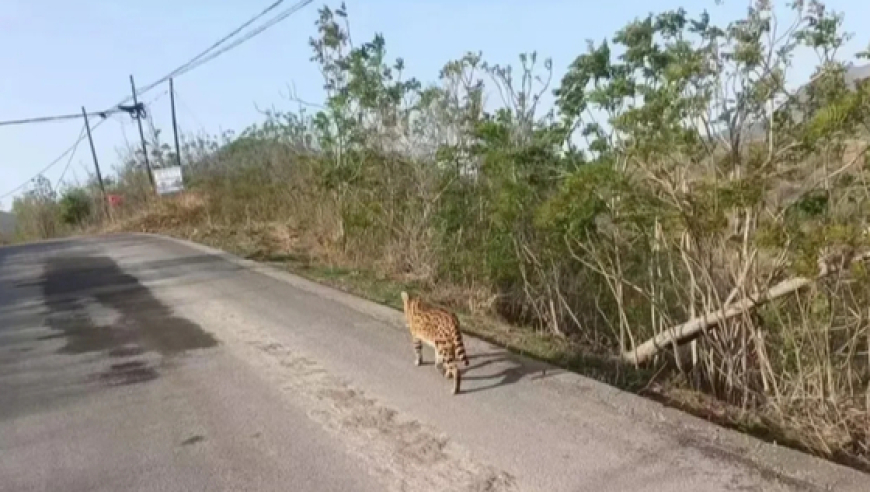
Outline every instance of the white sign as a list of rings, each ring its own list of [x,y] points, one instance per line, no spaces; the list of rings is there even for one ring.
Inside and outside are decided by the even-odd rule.
[[[153,172],[157,193],[162,195],[177,192],[184,189],[182,175],[182,170],[180,166],[174,166],[158,169],[154,169]]]

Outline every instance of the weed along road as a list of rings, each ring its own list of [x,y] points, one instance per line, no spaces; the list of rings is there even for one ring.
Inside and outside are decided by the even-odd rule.
[[[433,351],[424,347],[424,365],[416,368],[411,341],[400,312],[323,287],[272,268],[171,239],[147,235],[114,235],[0,248],[0,490],[7,491],[489,491],[870,491],[870,476],[726,430],[562,370],[518,357],[466,335],[465,342],[471,365],[463,367],[462,392],[451,396],[451,384],[433,368]]]

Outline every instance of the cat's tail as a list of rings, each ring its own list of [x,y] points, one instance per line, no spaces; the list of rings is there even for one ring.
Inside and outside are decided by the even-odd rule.
[[[455,357],[459,360],[463,362],[465,366],[469,366],[469,361],[466,352],[463,341],[462,333],[461,333],[459,325],[458,318],[454,318],[456,319],[456,329],[454,333],[453,339],[453,343],[455,348]]]

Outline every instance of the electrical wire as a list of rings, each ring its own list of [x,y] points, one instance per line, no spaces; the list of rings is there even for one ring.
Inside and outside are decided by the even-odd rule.
[[[194,57],[175,69],[175,70],[137,91],[137,95],[149,91],[158,85],[167,81],[176,75],[190,65],[237,34],[242,30],[260,18],[264,16],[282,4],[286,0],[277,0],[268,6],[262,11],[247,21],[237,28],[214,43]],[[126,100],[128,101],[133,98],[131,97]]]
[[[74,146],[66,165],[58,179],[56,181],[58,187],[61,184],[67,172],[70,167],[77,150],[78,146],[84,138],[87,129],[83,123],[79,138]]]
[[[25,124],[49,122],[59,121],[82,118],[83,117],[82,113],[77,113],[75,114],[59,115],[40,117],[26,118],[24,119],[0,121],[0,126],[4,126]],[[113,114],[121,111],[119,108],[105,111],[88,113],[89,118],[97,116],[104,118],[111,114]]]
[[[32,180],[48,171],[57,164],[65,157],[76,149],[80,142],[84,140],[85,136],[81,135],[76,141],[76,142],[60,155],[32,177],[17,187],[7,192],[0,196],[0,201],[12,195],[25,188]],[[106,120],[100,120],[92,129],[96,128]]]
[[[208,54],[213,50],[240,32],[244,29],[282,4],[286,0],[276,0],[262,11],[191,59],[157,80],[143,87],[136,90],[136,96],[140,95],[167,81],[171,78],[187,73],[222,54],[236,47],[285,19],[302,8],[313,2],[313,0],[303,0],[283,11],[256,29],[248,33],[242,38],[216,52]],[[0,196],[0,200],[8,197],[24,188],[32,179],[44,173],[58,163],[68,154],[73,151],[84,138],[82,135],[74,144],[34,176],[34,177]],[[130,95],[120,101],[107,110],[98,114],[110,114],[118,111],[118,107],[132,100],[134,96]],[[91,127],[91,134],[108,119],[104,118]]]
[[[45,173],[56,165],[65,157],[70,153],[74,154],[78,146],[86,137],[86,129],[83,125],[83,130],[76,141],[59,156],[32,177],[15,188],[7,192],[0,196],[0,200],[5,199],[23,189],[37,177]],[[144,106],[149,106],[166,95],[169,91],[165,91]],[[91,133],[106,121],[108,119],[102,119],[91,127]],[[71,155],[70,160],[73,159]]]
[[[202,65],[216,56],[213,56],[203,59],[210,52],[240,32],[244,29],[282,4],[286,0],[276,0],[262,11],[222,38],[189,60],[165,75],[154,81],[136,90],[136,96],[140,95],[169,80]],[[291,13],[296,11],[311,3],[314,0],[305,0],[290,7]],[[133,99],[132,94],[113,106],[114,107],[127,103]],[[278,15],[284,15],[286,19],[286,15],[287,10]],[[239,43],[235,43],[232,47],[238,46]],[[228,50],[226,49],[219,52],[222,53]]]
[[[214,55],[198,63],[195,62],[248,26],[281,5],[286,0],[277,0],[259,13],[191,59],[186,62],[168,74],[141,89],[137,89],[137,95],[142,94],[167,81],[173,77],[187,72],[214,58]],[[82,118],[81,112],[76,114],[60,115],[41,117],[36,117],[14,120],[0,121],[0,126],[4,126],[59,121]],[[136,115],[126,109],[117,108],[132,99],[132,95],[126,98],[111,109],[105,111],[88,113],[89,117],[99,116],[104,118],[111,114],[124,111],[129,112],[135,120]],[[313,0],[309,0],[290,8],[295,12]],[[285,18],[290,15],[285,12],[281,14]],[[236,42],[230,49],[241,44]],[[225,49],[217,53],[221,54],[229,49]],[[250,39],[251,35],[245,39]]]
[[[182,107],[186,112],[190,114],[196,124],[198,125],[202,131],[205,127],[199,119],[193,110],[185,103],[185,99],[181,96],[177,88],[175,88],[175,97],[176,103]]]
[[[176,72],[175,77],[185,74],[214,59],[224,53],[233,49],[263,32],[269,28],[279,23],[306,6],[313,2],[313,0],[303,0],[290,7],[263,24],[227,46],[215,52],[182,70]]]
[[[162,92],[153,98],[153,99],[144,105],[147,107],[149,107],[164,97],[169,94],[169,90],[167,89]]]

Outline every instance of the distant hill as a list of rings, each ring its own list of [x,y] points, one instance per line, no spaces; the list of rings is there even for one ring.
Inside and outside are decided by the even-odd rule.
[[[860,66],[851,65],[847,66],[844,78],[847,85],[850,89],[855,89],[857,82],[865,79],[870,78],[870,64]],[[766,138],[766,124],[758,122],[759,123],[749,123],[742,129],[743,141],[751,141]],[[805,85],[800,87],[794,94],[795,101],[804,102],[808,100],[809,82]],[[795,121],[800,121],[803,116],[798,108],[794,108],[792,114]],[[720,135],[727,138],[730,133],[727,130],[720,132]]]
[[[854,88],[856,82],[865,79],[870,78],[870,64],[862,66],[851,66],[847,69],[845,77],[846,81],[850,86]]]
[[[13,236],[15,232],[16,226],[16,218],[14,214],[8,212],[0,211],[0,236],[5,236],[3,237],[9,238]]]
[[[855,89],[858,82],[868,78],[870,78],[870,64],[861,66],[857,66],[850,64],[846,69],[844,76],[845,82],[848,87],[853,90]],[[799,101],[804,102],[808,100],[809,83],[800,88],[795,94],[796,99]]]

